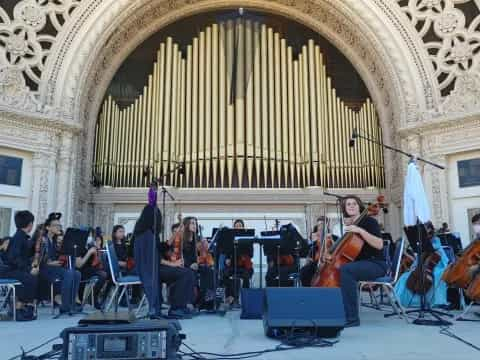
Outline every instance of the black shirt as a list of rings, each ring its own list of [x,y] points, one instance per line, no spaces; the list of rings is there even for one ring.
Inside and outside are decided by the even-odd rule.
[[[189,268],[192,264],[197,262],[197,252],[195,240],[190,241],[186,240],[184,240],[183,247],[183,252],[184,266]]]
[[[7,258],[8,264],[11,270],[17,270],[25,272],[29,272],[31,267],[32,262],[30,258],[30,254],[32,247],[32,243],[30,237],[22,229],[18,229],[12,238],[9,245],[7,253]]]
[[[356,260],[385,260],[383,249],[379,250],[373,247],[365,241],[365,242],[359,255]],[[381,238],[381,230],[377,220],[372,217],[368,216],[362,220],[357,226],[365,230],[372,235]]]
[[[123,240],[119,243],[118,244],[115,240],[114,244],[115,252],[119,261],[127,261],[127,256],[128,258],[127,252],[127,248],[124,240]]]

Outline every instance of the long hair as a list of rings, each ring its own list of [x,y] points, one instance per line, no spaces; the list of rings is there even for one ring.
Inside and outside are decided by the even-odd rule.
[[[355,200],[359,207],[361,213],[365,210],[365,206],[361,199],[358,196],[354,195],[346,195],[342,200],[341,205],[341,209],[344,217],[346,218],[350,217],[346,211],[346,202],[351,199]]]
[[[125,229],[123,225],[118,224],[113,227],[112,232],[111,238],[114,243],[117,240],[115,236],[116,232],[121,229],[122,229],[126,230]],[[126,240],[124,239],[120,239],[121,241]]]
[[[196,222],[197,219],[194,217],[189,216],[191,217],[185,217],[182,222],[182,223],[184,227],[183,242],[184,244],[188,244],[188,241],[191,237],[194,244],[196,242],[197,232],[193,232],[189,230],[189,225],[192,220]]]
[[[162,216],[160,210],[156,206],[154,207],[150,205],[146,205],[143,209],[140,216],[135,225],[134,232],[135,236],[142,234],[149,230],[153,232],[157,236],[161,233],[162,220]]]

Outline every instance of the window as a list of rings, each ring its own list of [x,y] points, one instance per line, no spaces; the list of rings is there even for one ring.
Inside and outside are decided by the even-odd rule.
[[[458,169],[459,183],[459,187],[461,188],[465,187],[478,186],[480,185],[480,158],[472,159],[460,161],[457,162]]]
[[[1,208],[0,206],[0,238],[11,235],[10,233],[12,214],[12,209],[8,208]]]
[[[17,186],[21,186],[22,167],[23,163],[23,159],[15,157],[0,155],[0,184],[4,185]]]

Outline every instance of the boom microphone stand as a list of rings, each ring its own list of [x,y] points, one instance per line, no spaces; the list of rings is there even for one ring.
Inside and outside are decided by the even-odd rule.
[[[427,306],[425,286],[423,279],[423,274],[425,270],[423,266],[422,252],[426,241],[426,234],[424,226],[417,218],[417,224],[407,228],[405,230],[408,236],[409,240],[413,239],[410,244],[417,246],[418,264],[421,273],[420,284],[422,290],[420,294],[420,309],[406,311],[409,313],[418,313],[418,317],[412,322],[417,325],[426,325],[441,326],[450,325],[450,323],[439,316],[441,315],[448,316],[449,314],[433,310],[428,304]],[[418,160],[435,167],[444,171],[445,167],[435,163],[416,156],[414,154],[408,153],[402,150],[385,144],[369,137],[369,136],[362,134],[355,129],[354,128],[349,142],[349,146],[354,148],[356,139],[360,138],[380,146],[384,148],[409,157],[413,161]],[[426,319],[425,316],[428,312],[435,320]],[[383,316],[388,317],[395,314],[386,314]]]

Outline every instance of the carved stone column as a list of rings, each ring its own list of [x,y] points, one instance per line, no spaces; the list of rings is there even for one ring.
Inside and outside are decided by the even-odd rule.
[[[95,227],[100,226],[105,234],[109,234],[113,228],[114,222],[114,209],[113,205],[109,204],[96,204],[94,207],[94,223],[88,224]]]
[[[56,211],[63,213],[63,224],[69,226],[72,222],[71,198],[73,189],[72,184],[72,167],[75,166],[73,162],[73,137],[71,133],[63,132],[59,149],[57,169],[57,190]]]
[[[55,193],[55,157],[54,155],[42,152],[38,152],[33,154],[32,189],[31,205],[30,207],[38,222],[39,221],[43,221],[47,216],[49,212],[53,210],[53,200]]]
[[[430,201],[432,221],[435,227],[439,227],[445,221],[449,221],[448,196],[448,171],[439,169],[429,165],[424,166],[424,182],[426,191]],[[446,156],[443,155],[429,156],[429,159],[433,162],[440,164],[446,164]]]

